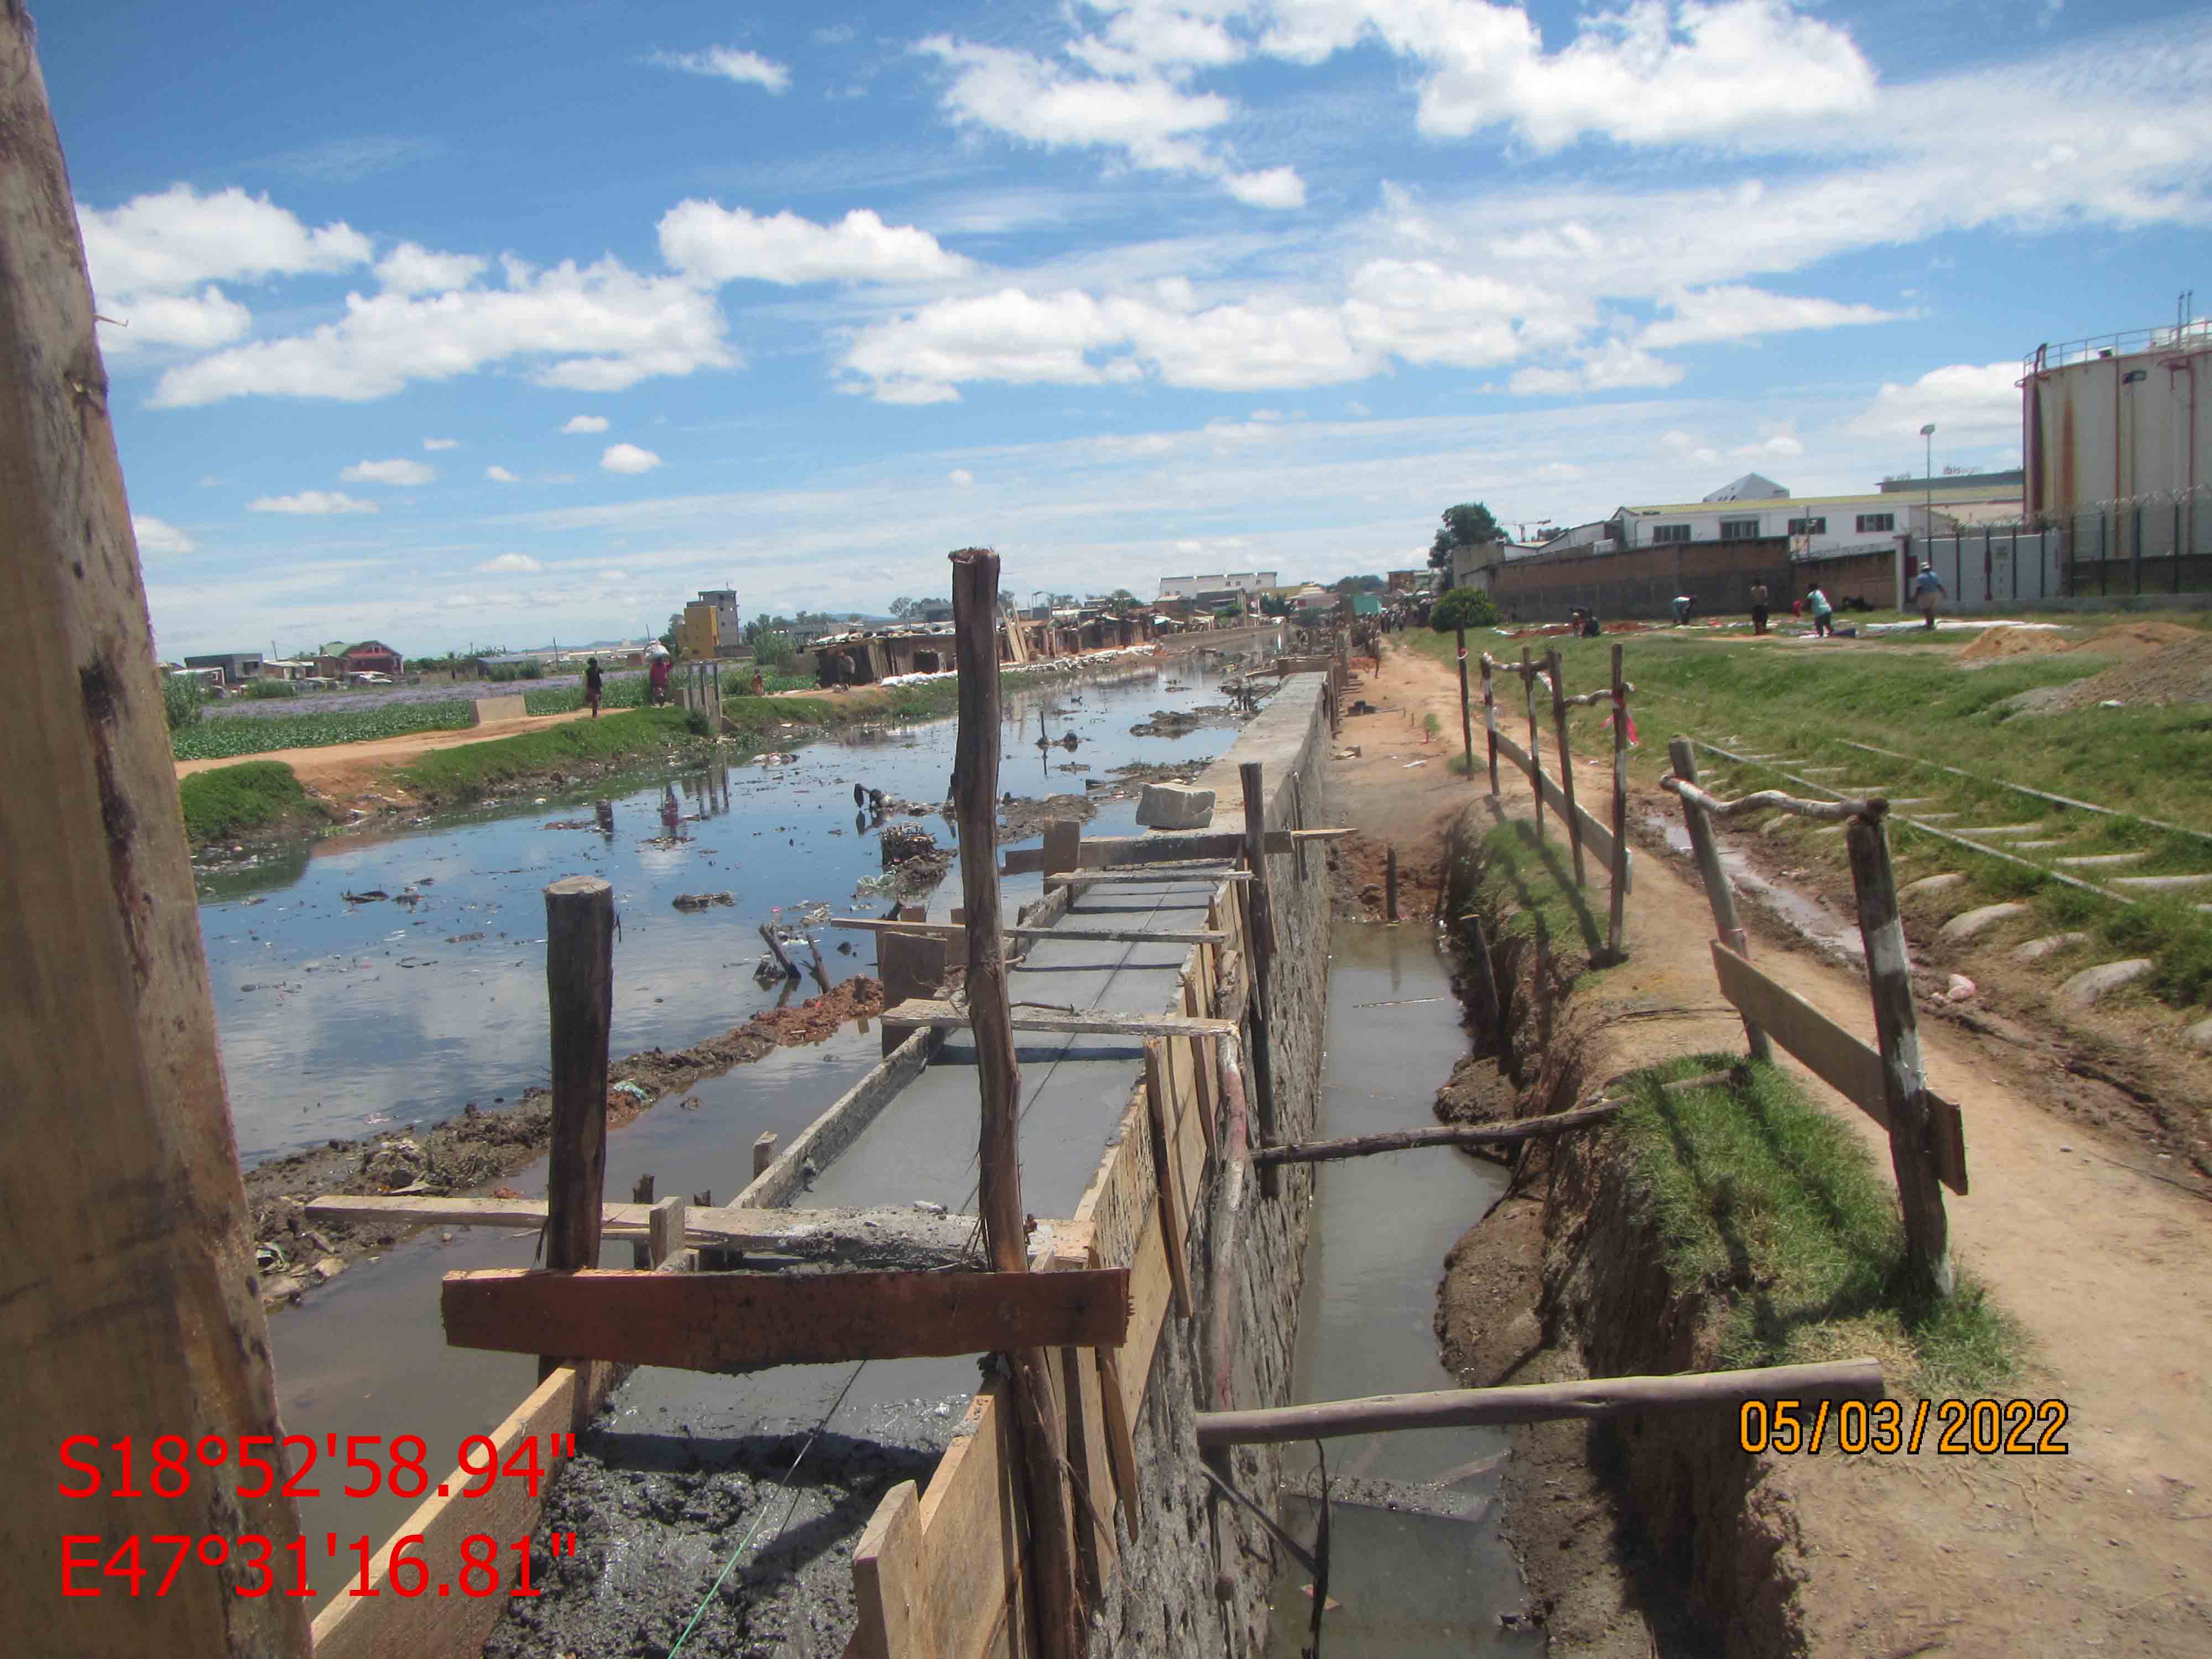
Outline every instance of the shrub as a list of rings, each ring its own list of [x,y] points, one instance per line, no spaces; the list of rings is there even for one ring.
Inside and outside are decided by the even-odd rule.
[[[543,666],[535,659],[521,663],[487,665],[484,672],[485,680],[493,683],[507,683],[522,680],[535,680],[543,678]]]
[[[179,796],[188,838],[195,842],[276,827],[308,809],[309,802],[302,785],[289,766],[278,762],[259,761],[208,769],[181,780]]]
[[[1439,633],[1449,633],[1461,628],[1487,627],[1497,623],[1498,612],[1488,592],[1473,587],[1456,587],[1440,597],[1431,609],[1430,626]]]
[[[162,685],[162,698],[168,726],[173,732],[198,722],[202,718],[205,696],[199,680],[190,675],[165,676]]]
[[[299,695],[298,688],[289,682],[271,679],[257,679],[248,683],[246,688],[246,696],[251,700],[264,700],[293,698]]]

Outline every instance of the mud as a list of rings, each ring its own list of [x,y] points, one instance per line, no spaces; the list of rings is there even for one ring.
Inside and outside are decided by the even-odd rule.
[[[1226,705],[1215,705],[1184,711],[1156,710],[1148,720],[1130,726],[1131,734],[1141,737],[1181,737],[1208,726],[1233,726],[1238,723],[1238,712]]]
[[[1127,783],[1158,782],[1170,781],[1188,784],[1214,763],[1212,757],[1204,757],[1176,763],[1128,763],[1110,769],[1109,775]]]
[[[258,1164],[244,1176],[258,1245],[264,1250],[264,1277],[295,1280],[280,1292],[294,1296],[305,1288],[309,1264],[334,1256],[343,1262],[391,1247],[412,1227],[368,1223],[307,1222],[303,1207],[308,1199],[338,1193],[407,1191],[415,1195],[459,1195],[484,1186],[532,1161],[550,1142],[550,1092],[536,1085],[487,1109],[471,1101],[461,1114],[427,1132],[331,1141],[324,1147]],[[632,1121],[660,1098],[781,1048],[822,1042],[848,1020],[870,1018],[882,1012],[882,986],[873,977],[856,976],[804,1003],[766,1011],[720,1035],[679,1051],[649,1048],[611,1064],[607,1108],[610,1129]]]
[[[1001,800],[997,834],[998,843],[1002,845],[1042,836],[1051,823],[1060,820],[1089,821],[1097,815],[1097,804],[1085,794],[1058,793],[1042,798],[1010,798]]]

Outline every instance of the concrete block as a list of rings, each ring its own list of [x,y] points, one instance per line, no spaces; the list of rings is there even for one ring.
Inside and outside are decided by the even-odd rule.
[[[1144,787],[1135,819],[1140,826],[1167,830],[1186,830],[1205,829],[1210,824],[1215,805],[1214,791],[1170,784],[1147,783]]]
[[[471,725],[480,726],[496,721],[525,718],[528,713],[525,697],[520,694],[479,698],[474,701]]]
[[[2191,1045],[2201,1050],[2212,1050],[2212,1018],[2207,1018],[2191,1025],[2184,1035]]]
[[[2012,952],[2015,960],[2024,962],[2036,961],[2061,951],[2087,943],[2089,937],[2086,932],[2068,932],[2039,938],[2020,945]]]
[[[1948,940],[1968,940],[1997,923],[2014,916],[2027,914],[2028,906],[2016,902],[2004,902],[1976,908],[1951,919],[1940,929],[1940,936]]]
[[[1966,878],[1964,874],[1957,872],[1944,872],[1919,879],[1908,884],[1899,890],[1902,896],[1932,896],[1963,884]]]
[[[2081,970],[2066,981],[2060,988],[2060,994],[2076,1006],[2087,1007],[2094,1004],[2108,993],[2148,975],[2155,965],[2150,958],[2134,958],[2107,963]]]

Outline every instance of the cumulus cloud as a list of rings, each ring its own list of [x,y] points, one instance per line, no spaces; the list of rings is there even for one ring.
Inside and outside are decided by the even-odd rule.
[[[500,555],[474,568],[480,573],[538,573],[543,569],[542,564],[535,558],[520,552],[509,552]]]
[[[579,434],[604,433],[609,428],[610,422],[605,416],[580,414],[570,418],[559,430],[565,434]]]
[[[368,483],[400,486],[419,486],[434,481],[436,476],[434,468],[427,464],[410,459],[396,459],[383,460],[364,460],[344,468],[340,476],[343,481],[352,483]]]
[[[603,470],[619,474],[636,475],[651,471],[663,464],[660,457],[649,450],[625,442],[609,447],[604,453],[599,465]]]
[[[138,549],[142,555],[185,555],[198,550],[197,542],[184,531],[156,517],[133,514],[132,525]]]
[[[1897,320],[1908,313],[1888,312],[1867,305],[1776,293],[1752,286],[1731,283],[1680,293],[1661,301],[1672,314],[1647,325],[1638,338],[1640,344],[1655,349],[1751,338],[1771,332],[1872,324]]]
[[[486,270],[489,262],[481,257],[431,251],[410,241],[404,242],[379,261],[374,270],[384,290],[404,295],[445,292],[466,287]]]
[[[671,265],[714,284],[747,278],[788,286],[819,281],[926,281],[957,276],[972,270],[974,262],[943,248],[930,233],[912,226],[889,226],[871,210],[854,210],[836,224],[817,223],[785,210],[768,217],[697,199],[687,199],[665,215],[659,225],[659,250]]]
[[[1871,404],[1850,422],[1847,431],[1868,438],[1917,438],[1919,426],[1933,421],[1945,442],[2018,437],[2021,428],[2021,365],[2014,361],[1984,365],[1956,364],[1933,369],[1909,384],[1884,382]]]
[[[584,392],[617,392],[648,377],[686,375],[702,368],[734,367],[739,360],[726,342],[725,320],[711,296],[680,276],[644,276],[610,257],[586,268],[568,262],[542,270],[513,259],[502,261],[504,287],[476,286],[421,297],[393,292],[346,295],[344,318],[299,335],[235,346],[165,372],[151,399],[156,407],[199,406],[240,396],[273,395],[366,401],[393,394],[414,380],[442,381],[517,358],[537,363],[532,377],[539,386]]]
[[[521,481],[516,475],[501,465],[494,465],[487,466],[484,476],[488,481],[501,483],[516,483]]]
[[[1577,395],[1589,392],[1663,387],[1677,383],[1685,373],[1680,366],[1653,356],[1638,347],[1616,337],[1574,350],[1575,365],[1569,368],[1535,367],[1516,371],[1508,387],[1516,395]]]
[[[259,497],[246,503],[248,511],[301,515],[322,515],[348,514],[374,514],[378,510],[374,503],[349,495],[343,492],[308,490],[288,495]]]
[[[425,437],[422,441],[422,447],[426,451],[437,452],[450,450],[459,447],[459,441],[446,438]]]
[[[780,95],[788,88],[791,77],[787,67],[746,50],[717,45],[696,52],[655,52],[646,61],[656,66],[761,87],[771,94]]]
[[[1079,40],[1069,52],[1086,66],[1074,69],[1022,51],[936,36],[919,46],[954,70],[942,105],[955,122],[1051,149],[1105,148],[1140,170],[1212,179],[1249,205],[1282,210],[1304,205],[1305,186],[1294,170],[1285,166],[1251,173],[1239,169],[1230,149],[1200,137],[1231,122],[1237,106],[1220,94],[1194,91],[1152,57],[1094,40]]]
[[[965,469],[954,469],[948,475],[950,482],[958,487],[965,488],[971,485],[974,481],[972,473]]]

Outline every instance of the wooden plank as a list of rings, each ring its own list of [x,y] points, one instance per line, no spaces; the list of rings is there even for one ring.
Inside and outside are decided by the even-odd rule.
[[[1723,995],[1739,1010],[1826,1083],[1887,1129],[1889,1121],[1881,1059],[1876,1050],[1845,1031],[1798,995],[1764,975],[1747,960],[1716,939],[1711,947]],[[1927,1097],[1940,1180],[1962,1195],[1967,1191],[1962,1113],[1958,1106],[1929,1091]]]
[[[933,1659],[969,1659],[990,1650],[994,1637],[1007,1626],[1021,1581],[1028,1535],[1027,1506],[1022,1497],[1018,1437],[1006,1384],[997,1381],[972,1398],[966,1415],[922,1495],[923,1572],[918,1604],[922,1620],[913,1651]]]
[[[1159,1182],[1158,1207],[1175,1307],[1178,1318],[1189,1319],[1193,1311],[1186,1233],[1187,1214],[1182,1198],[1177,1163],[1170,1139],[1167,1083],[1163,1073],[1161,1039],[1155,1037],[1146,1040],[1145,1087],[1148,1121]]]
[[[911,1081],[924,1071],[939,1039],[933,1030],[913,1030],[869,1073],[810,1124],[767,1170],[738,1194],[737,1205],[766,1208],[783,1205],[801,1188],[807,1164],[823,1170],[852,1144]]]
[[[1049,856],[1043,848],[1012,848],[1001,857],[1000,874],[1012,875],[1075,868],[1084,870],[1103,869],[1175,860],[1232,860],[1243,853],[1242,834],[1232,831],[1169,832],[1131,837],[1096,837],[1081,839],[1077,866],[1049,863]],[[1305,844],[1347,838],[1358,832],[1350,827],[1269,830],[1267,848],[1270,854],[1291,853]]]
[[[1214,884],[1253,880],[1252,872],[1214,865],[1194,866],[1164,865],[1139,871],[1114,870],[1046,875],[1043,884],[1048,889],[1064,887],[1085,890],[1097,886],[1171,884],[1180,883]]]
[[[951,1357],[1020,1347],[1121,1346],[1129,1325],[1129,1275],[1127,1269],[1103,1268],[1086,1273],[857,1272],[798,1276],[750,1273],[675,1274],[617,1270],[487,1269],[447,1273],[442,1284],[441,1309],[449,1346],[504,1352],[535,1352],[548,1340],[583,1345],[558,1351],[616,1363],[724,1372],[779,1364],[917,1357]]]
[[[1087,1603],[1097,1606],[1118,1555],[1113,1521],[1116,1490],[1108,1454],[1101,1383],[1094,1350],[1069,1346],[1058,1351],[1060,1394],[1065,1408],[1079,1556]],[[1050,1272],[1083,1271],[1092,1265],[1088,1248],[1056,1247],[1044,1267]]]
[[[1100,1383],[1100,1401],[1105,1427],[1105,1444],[1110,1468],[1122,1508],[1122,1524],[1133,1540],[1140,1534],[1143,1508],[1139,1473],[1133,1440],[1133,1420],[1121,1377],[1117,1350],[1103,1348],[1094,1350]]]
[[[1043,927],[1017,924],[1002,929],[1004,937],[1018,940],[1050,939],[1124,943],[1198,944],[1219,942],[1226,936],[1212,930],[1148,930],[1138,927]],[[965,929],[950,924],[908,922],[834,916],[829,925],[844,929],[940,938],[964,937]]]
[[[1243,762],[1239,767],[1248,864],[1255,878],[1248,890],[1249,963],[1255,989],[1248,1005],[1251,1018],[1252,1084],[1261,1144],[1273,1144],[1279,1139],[1273,1073],[1272,1022],[1274,1006],[1271,994],[1273,956],[1279,945],[1273,917],[1264,841],[1267,801],[1261,763]],[[1262,1194],[1271,1199],[1278,1194],[1274,1176],[1262,1172]]]
[[[1611,865],[1620,866],[1624,860],[1630,872],[1629,884],[1623,892],[1632,892],[1633,854],[1623,848],[1616,859],[1616,844],[1609,829],[1579,806],[1577,822],[1592,854]],[[1545,799],[1559,813],[1565,814],[1566,802],[1559,785],[1548,775],[1532,768],[1527,751],[1501,731],[1497,737],[1498,750],[1526,776],[1540,780]]]
[[[856,1637],[863,1659],[918,1659],[915,1634],[927,1622],[920,1601],[924,1591],[921,1528],[918,1491],[915,1482],[906,1480],[890,1489],[865,1527],[854,1549],[853,1567],[858,1613]]]
[[[248,1581],[187,1562],[166,1594],[79,1567],[64,1600],[64,1559],[108,1558],[129,1536],[262,1534],[282,1553],[300,1534],[296,1508],[279,1486],[250,1500],[232,1473],[187,1469],[185,1497],[161,1497],[143,1461],[163,1435],[190,1447],[283,1433],[233,1129],[143,583],[111,422],[112,392],[101,362],[70,181],[33,51],[30,6],[0,3],[0,600],[14,658],[0,750],[0,1223],[6,1266],[0,1325],[11,1359],[0,1418],[0,1466],[13,1471],[0,1538],[0,1599],[7,1650],[24,1655],[304,1656],[309,1646],[305,1603],[280,1595],[243,1599],[232,1588]],[[92,1451],[108,1476],[90,1502],[61,1489],[82,1484],[57,1454],[75,1434],[136,1443],[137,1483],[118,1480],[119,1454]],[[103,1535],[104,1548],[64,1541],[87,1532]],[[148,1540],[148,1564],[171,1553]]]
[[[669,1261],[684,1245],[686,1231],[686,1201],[680,1196],[672,1195],[654,1204],[649,1216],[649,1246],[650,1265],[656,1268]]]
[[[1021,1007],[1012,1010],[1012,1021],[1014,1031],[1066,1035],[1105,1035],[1183,1037],[1234,1035],[1234,1026],[1229,1022],[1170,1013],[1077,1012]],[[905,1023],[941,1029],[959,1029],[969,1025],[969,1012],[944,1002],[915,1000],[886,1010],[886,1017],[895,1017]]]
[[[1625,906],[1630,879],[1626,827],[1627,684],[1624,677],[1624,650],[1620,644],[1611,647],[1610,722],[1613,732],[1608,836],[1611,842],[1607,947],[1608,960],[1617,963],[1626,958]]]
[[[1747,1401],[1881,1399],[1886,1389],[1879,1360],[1865,1358],[1806,1364],[1668,1376],[1627,1376],[1496,1388],[1440,1390],[1239,1412],[1199,1413],[1196,1434],[1199,1448],[1270,1443],[1441,1426],[1496,1426],[1568,1419],[1607,1419],[1659,1408],[1739,1404]]]
[[[1560,655],[1556,646],[1547,652],[1547,674],[1551,682],[1555,748],[1559,762],[1559,783],[1565,800],[1560,814],[1568,826],[1576,884],[1578,889],[1586,884],[1583,818],[1589,815],[1580,812],[1576,801],[1566,701]]]
[[[1212,1040],[1195,1036],[1190,1039],[1190,1066],[1196,1106],[1210,1161],[1218,1152],[1218,1126],[1210,1079]],[[1200,990],[1203,969],[1184,975],[1180,987],[1184,1013],[1190,1018],[1208,1018]],[[1194,963],[1203,960],[1204,951],[1194,949]]]
[[[1737,918],[1733,891],[1708,816],[1698,800],[1686,794],[1682,799],[1686,824],[1719,938],[1736,954],[1749,958],[1747,938]],[[1669,755],[1675,777],[1694,785],[1698,774],[1691,740],[1678,736],[1670,741]],[[1747,1017],[1745,1025],[1748,1050],[1753,1060],[1771,1062],[1771,1047],[1761,1025]]]

